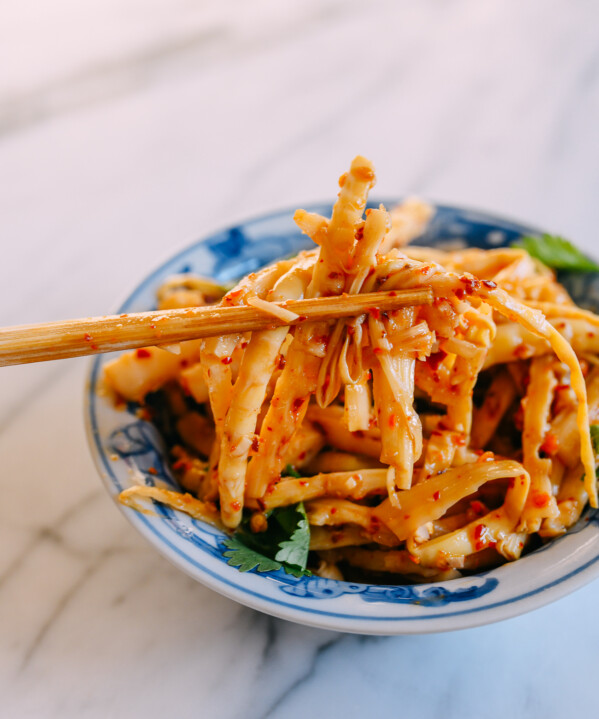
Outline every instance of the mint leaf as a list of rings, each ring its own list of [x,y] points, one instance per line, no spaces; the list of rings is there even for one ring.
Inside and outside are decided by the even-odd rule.
[[[225,540],[224,543],[229,551],[224,552],[224,556],[228,558],[228,564],[237,568],[242,572],[246,572],[255,569],[259,572],[264,572],[277,570],[281,568],[281,563],[270,558],[266,557],[245,545],[238,537],[234,536]]]
[[[301,478],[302,475],[297,471],[293,465],[289,464],[287,464],[283,471],[281,476],[290,476],[296,478]]]
[[[307,517],[303,503],[299,503],[294,507],[295,519],[295,527],[287,540],[280,542],[278,551],[275,556],[276,560],[300,569],[305,570],[307,564],[310,540],[310,531]],[[287,529],[291,529],[290,518],[286,516],[284,525],[282,518],[278,519],[279,523]]]
[[[544,234],[540,237],[528,236],[522,237],[511,245],[526,250],[529,254],[542,262],[549,267],[559,270],[566,270],[574,272],[588,272],[599,271],[599,265],[588,258],[570,242],[562,237],[548,234]]]

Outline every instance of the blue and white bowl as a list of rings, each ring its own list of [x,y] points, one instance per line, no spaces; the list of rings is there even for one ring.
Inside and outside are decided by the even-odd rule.
[[[599,514],[588,509],[579,523],[568,533],[515,562],[474,576],[438,583],[404,586],[359,584],[312,577],[294,578],[283,571],[243,573],[228,565],[223,542],[226,536],[215,528],[156,503],[155,515],[142,514],[118,504],[129,520],[163,555],[186,573],[212,589],[243,604],[284,619],[333,630],[372,634],[401,634],[443,631],[471,627],[497,621],[529,611],[570,593],[599,575]],[[156,290],[169,275],[191,271],[226,283],[276,260],[310,246],[310,240],[299,232],[292,219],[293,211],[287,210],[254,219],[208,237],[176,255],[141,282],[117,312],[126,313],[154,309]],[[105,355],[95,358],[91,367],[86,407],[87,428],[92,453],[107,490],[113,498],[133,483],[153,484],[158,479],[176,488],[176,482],[169,469],[164,444],[154,427],[130,411],[116,410],[108,399],[98,392],[103,365],[109,358]],[[438,206],[434,219],[418,244],[437,246],[473,246],[485,248],[505,246],[523,234],[539,234],[535,229],[484,213],[454,207]],[[599,275],[565,275],[562,279],[578,303],[595,310],[599,309]],[[331,206],[325,204],[307,208],[330,216]],[[395,201],[383,203],[389,208]]]

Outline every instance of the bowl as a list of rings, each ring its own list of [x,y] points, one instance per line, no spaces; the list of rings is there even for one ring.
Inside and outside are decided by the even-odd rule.
[[[408,634],[455,630],[494,622],[527,612],[570,593],[599,575],[599,514],[589,509],[569,532],[516,561],[476,575],[438,583],[411,585],[376,585],[344,582],[316,577],[295,578],[281,570],[262,573],[255,571],[243,573],[228,564],[224,555],[226,535],[215,528],[157,503],[154,515],[142,514],[116,503],[134,527],[172,563],[202,584],[244,605],[284,619],[331,630],[371,634]],[[139,283],[117,313],[144,311],[155,308],[155,291],[169,275],[193,271],[223,282],[234,280],[275,260],[309,247],[313,243],[294,226],[292,210],[285,210],[256,218],[212,235],[175,255]],[[107,491],[115,500],[120,492],[134,482],[152,484],[158,479],[176,489],[177,483],[169,469],[164,444],[154,426],[136,416],[134,407],[119,410],[99,391],[103,365],[110,358],[103,354],[92,361],[86,393],[86,422],[91,451]],[[452,248],[463,246],[489,248],[505,246],[523,234],[539,234],[537,229],[475,210],[440,205],[427,231],[415,244]],[[559,277],[579,304],[595,310],[599,308],[599,274],[565,274]],[[331,204],[320,204],[306,208],[329,216]],[[383,201],[386,207],[392,207],[398,200]]]

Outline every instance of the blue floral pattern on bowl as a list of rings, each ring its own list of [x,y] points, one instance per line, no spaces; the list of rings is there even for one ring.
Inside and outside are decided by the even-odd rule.
[[[518,562],[472,577],[425,585],[375,585],[341,582],[315,577],[294,577],[282,571],[241,573],[228,565],[223,553],[225,535],[217,529],[155,503],[155,516],[150,517],[124,509],[131,522],[172,561],[196,578],[228,596],[266,612],[319,626],[375,633],[432,631],[493,621],[548,601],[549,595],[560,596],[599,572],[598,514],[588,511],[573,531]],[[262,217],[218,233],[178,254],[143,281],[118,311],[122,313],[152,308],[156,289],[169,274],[191,271],[210,276],[221,282],[231,281],[279,258],[311,246],[310,241],[294,226],[291,210]],[[108,490],[114,496],[134,482],[157,483],[176,488],[176,482],[168,466],[164,444],[153,425],[137,418],[133,407],[118,413],[96,394],[105,357],[97,357],[91,368],[87,418],[92,450]],[[445,247],[473,246],[487,248],[506,246],[523,234],[537,233],[533,228],[476,211],[439,205],[433,220],[417,244]],[[552,555],[556,561],[571,554],[573,542],[578,547],[583,539],[578,563],[554,578],[551,574],[531,582],[526,562],[544,562],[543,555]],[[576,301],[586,306],[599,307],[599,274],[561,277]],[[522,576],[518,591],[510,591],[510,574]],[[316,205],[307,209],[329,215],[331,205]]]

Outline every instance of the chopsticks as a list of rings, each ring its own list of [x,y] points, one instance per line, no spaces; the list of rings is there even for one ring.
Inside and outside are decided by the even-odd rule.
[[[252,306],[210,306],[69,320],[47,323],[0,328],[0,366],[5,366],[68,358],[129,349],[173,344],[187,340],[267,329],[309,321],[327,320],[359,315],[369,312],[386,312],[407,306],[432,304],[433,294],[430,286],[419,289],[402,290],[285,301],[279,305],[285,309],[298,314],[299,318],[291,322],[283,321]]]

